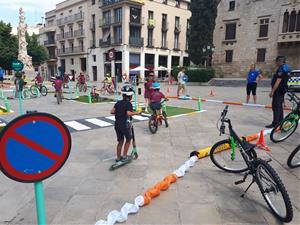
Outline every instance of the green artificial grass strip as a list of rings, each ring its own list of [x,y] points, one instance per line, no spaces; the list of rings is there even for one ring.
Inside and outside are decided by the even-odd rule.
[[[93,101],[93,100],[92,98],[92,103],[108,102],[113,102],[113,100],[111,99],[100,97],[99,96],[98,101]],[[78,96],[80,97],[75,100],[81,102],[85,103],[89,103],[88,96]]]
[[[168,117],[173,116],[189,113],[194,112],[198,111],[197,110],[188,108],[177,107],[171,106],[166,106],[166,110],[167,114]],[[151,114],[152,113],[151,109],[149,109],[149,113]],[[143,111],[145,112],[144,109]]]

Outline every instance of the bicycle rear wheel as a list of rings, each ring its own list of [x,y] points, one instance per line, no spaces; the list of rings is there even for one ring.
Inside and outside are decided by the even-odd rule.
[[[298,125],[298,120],[295,120],[297,119],[291,117],[291,114],[289,114],[289,115],[275,127],[273,129],[271,132],[270,137],[271,140],[275,143],[281,142],[285,140],[292,135],[295,131]]]
[[[62,101],[61,100],[61,96],[59,92],[56,92],[57,105],[58,103],[59,105]]]
[[[164,122],[165,122],[165,126],[168,127],[169,126],[168,123],[167,116],[166,112],[164,112],[162,113]]]
[[[46,96],[48,92],[48,90],[46,86],[42,85],[40,89],[40,92],[42,96]]]
[[[27,89],[23,89],[22,94],[22,98],[25,99],[29,99],[31,95],[30,96],[30,91]]]
[[[300,145],[297,145],[299,146],[295,148],[289,157],[287,161],[287,165],[291,168],[295,168],[300,166]]]
[[[248,167],[246,163],[241,154],[241,150],[239,146],[235,146],[235,150],[234,159],[232,156],[233,151],[230,143],[229,140],[223,140],[218,142],[211,148],[210,153],[210,158],[213,163],[219,168],[227,172],[236,173],[244,172],[248,170]],[[255,150],[251,149],[247,152],[249,158],[252,159],[257,157]]]
[[[293,211],[290,199],[288,194],[280,178],[276,172],[266,161],[262,160],[257,161],[258,164],[256,170],[256,182],[265,200],[272,212],[280,221],[285,222],[290,222],[293,217]]]
[[[156,116],[152,115],[149,120],[148,125],[149,129],[152,134],[155,134],[156,133],[158,129],[158,125],[156,120]]]

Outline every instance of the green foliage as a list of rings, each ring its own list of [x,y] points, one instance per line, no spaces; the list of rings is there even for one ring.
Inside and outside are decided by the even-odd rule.
[[[32,57],[32,62],[34,66],[38,66],[40,65],[47,60],[49,56],[48,55],[47,49],[43,46],[40,46],[38,43],[38,37],[35,33],[31,36],[30,36],[26,33],[27,48],[28,54],[29,55]]]
[[[192,62],[198,66],[201,62],[203,57],[208,54],[202,52],[203,47],[208,45],[212,45],[213,41],[213,33],[215,25],[215,21],[217,14],[217,6],[219,1],[215,0],[191,0],[191,5],[190,9],[192,13],[192,16],[190,20],[190,32],[188,35],[188,43],[189,45],[188,50],[189,56]]]
[[[189,67],[188,69],[187,67],[185,73],[188,77],[188,82],[207,82],[215,76],[215,72],[213,68],[209,68],[193,67]],[[177,80],[177,76],[180,71],[180,68],[177,67],[172,69],[172,76],[173,76],[175,80]]]
[[[12,27],[9,23],[7,24],[2,21],[0,21],[0,65],[3,69],[7,70],[11,70],[11,63],[13,59],[17,58],[18,54],[18,44],[17,37],[11,34]]]

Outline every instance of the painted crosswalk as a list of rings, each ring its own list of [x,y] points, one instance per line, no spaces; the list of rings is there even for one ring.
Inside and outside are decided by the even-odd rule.
[[[113,116],[106,116],[108,117],[103,117],[91,118],[83,119],[68,121],[64,122],[67,126],[71,133],[72,132],[76,132],[90,130],[108,127],[114,126],[115,117]],[[145,121],[149,119],[149,117],[150,116],[142,114],[144,115],[139,115],[133,116],[133,122]]]

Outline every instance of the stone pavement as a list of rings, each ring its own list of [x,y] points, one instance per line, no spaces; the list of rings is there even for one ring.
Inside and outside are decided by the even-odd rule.
[[[45,190],[47,218],[48,224],[94,224],[97,220],[104,219],[111,210],[119,210],[126,201],[132,203],[135,197],[143,193],[185,162],[191,151],[209,146],[226,137],[220,137],[215,125],[225,105],[210,103],[202,103],[206,112],[170,119],[170,128],[159,127],[158,133],[154,135],[150,134],[147,125],[147,121],[136,123],[135,128],[137,146],[139,153],[139,159],[124,167],[112,172],[107,169],[114,162],[109,159],[115,156],[115,149],[116,139],[113,127],[98,129],[93,129],[81,132],[72,133],[72,151],[66,164],[58,173],[44,182]],[[229,174],[219,170],[212,163],[208,157],[200,160],[185,176],[170,186],[169,190],[163,192],[147,206],[141,208],[138,214],[129,216],[128,220],[123,224],[281,224],[270,212],[259,191],[258,187],[254,184],[243,200],[239,196],[250,181],[238,186],[234,185],[235,181],[240,179],[241,175]],[[10,180],[0,173],[0,224],[36,224],[34,193],[33,185],[18,183]],[[284,143],[277,144],[271,143],[267,136],[266,142],[272,149],[271,153],[259,151],[259,156],[272,158],[271,164],[281,177],[290,195],[293,204],[294,218],[291,224],[300,224],[300,169],[289,169],[286,164],[289,154],[300,142],[300,129]],[[90,105],[72,101],[63,101],[62,105],[57,105],[52,93],[48,97],[24,101],[24,110],[35,110],[51,113],[66,121],[107,116],[113,104],[96,104]],[[256,133],[271,122],[272,111],[268,109],[236,106],[230,106],[228,115],[232,120],[234,128],[241,136]],[[245,97],[245,88],[207,87],[188,87],[188,93],[192,96],[231,101],[243,101]],[[168,105],[189,107],[197,109],[197,101],[169,100]],[[269,88],[258,88],[258,104],[270,104],[271,100],[267,97]],[[1,115],[1,119],[8,122],[18,115],[18,101],[11,100],[11,108],[17,113]],[[176,94],[176,86],[163,85],[163,90],[171,89],[171,96]],[[216,97],[207,97],[211,89],[216,93]]]

